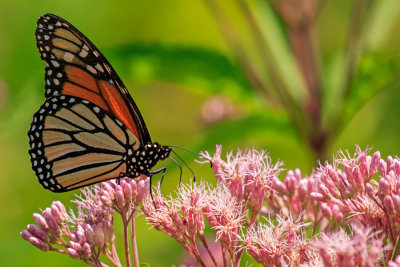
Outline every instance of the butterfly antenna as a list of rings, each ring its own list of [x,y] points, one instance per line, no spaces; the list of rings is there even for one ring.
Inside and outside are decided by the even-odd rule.
[[[193,180],[195,183],[196,178],[195,173],[193,171],[186,163],[175,151],[171,150],[171,152],[175,154],[184,164],[189,170],[192,174],[193,176]]]
[[[186,151],[195,155],[199,157],[199,158],[203,158],[210,162],[211,169],[213,166],[213,164],[211,160],[203,156],[198,153],[192,151],[184,148],[182,147],[172,145],[168,145],[168,147],[172,147],[180,149]],[[175,153],[174,154],[175,154],[179,157],[174,151],[171,151]]]
[[[181,185],[182,175],[182,168],[180,164],[174,159],[170,156],[169,157],[180,169],[180,175],[179,182],[179,186]],[[162,184],[162,179],[161,182]],[[161,188],[161,183],[160,186]]]

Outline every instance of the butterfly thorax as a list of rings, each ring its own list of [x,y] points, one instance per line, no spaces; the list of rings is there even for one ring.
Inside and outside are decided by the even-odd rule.
[[[157,143],[149,143],[141,147],[137,150],[133,150],[129,149],[127,155],[126,159],[127,169],[127,175],[132,176],[132,178],[139,176],[141,174],[148,174],[151,168],[155,166],[157,162],[161,159],[162,160],[168,157],[170,153],[171,149],[167,146],[162,146]]]

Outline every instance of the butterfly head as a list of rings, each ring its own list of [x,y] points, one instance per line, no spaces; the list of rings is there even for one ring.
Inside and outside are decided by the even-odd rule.
[[[153,159],[153,161],[157,161],[161,159],[162,160],[168,157],[171,151],[171,148],[167,146],[162,146],[158,143],[156,142],[154,143],[149,143],[144,146],[144,153],[148,155],[149,158]]]

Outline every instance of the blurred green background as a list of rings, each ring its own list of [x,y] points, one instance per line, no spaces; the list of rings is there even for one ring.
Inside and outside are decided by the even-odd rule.
[[[76,192],[58,194],[42,189],[30,167],[27,132],[33,115],[44,100],[44,63],[40,59],[34,36],[36,21],[43,13],[53,13],[66,19],[79,29],[103,52],[122,79],[142,112],[153,140],[161,143],[181,146],[197,152],[207,150],[214,154],[216,144],[223,144],[225,153],[231,149],[252,147],[268,150],[273,160],[282,159],[287,169],[300,167],[303,173],[309,173],[317,164],[317,158],[305,140],[293,126],[284,108],[266,103],[252,87],[229,44],[220,31],[218,24],[206,1],[163,0],[99,1],[0,0],[0,211],[0,266],[56,266],[85,265],[64,255],[40,251],[20,238],[19,233],[28,223],[33,223],[32,214],[50,205],[53,200],[62,200],[67,206]],[[370,145],[384,155],[397,155],[400,150],[400,83],[400,40],[399,36],[400,2],[396,0],[366,1],[371,5],[363,22],[363,45],[359,50],[361,54],[350,83],[352,89],[346,101],[342,121],[325,149],[328,158],[339,149],[354,150],[354,144]],[[315,36],[319,49],[325,92],[323,102],[323,125],[329,125],[337,107],[343,59],[346,54],[346,41],[354,3],[363,1],[326,0],[315,21]],[[276,64],[295,99],[302,99],[300,71],[288,54],[289,48],[282,21],[263,0],[245,2],[263,18],[263,24]],[[154,230],[141,218],[138,222],[138,243],[140,260],[154,266],[169,266],[180,262],[182,251],[178,243]],[[247,23],[236,1],[225,1],[221,6],[237,31],[251,61],[257,65],[260,60]],[[192,155],[178,151],[199,177],[214,182],[211,170],[194,162]],[[163,192],[167,194],[178,184],[178,169],[170,162],[163,162],[168,168]],[[190,180],[190,173],[185,169],[184,183]],[[118,240],[122,238],[122,229],[116,229]]]

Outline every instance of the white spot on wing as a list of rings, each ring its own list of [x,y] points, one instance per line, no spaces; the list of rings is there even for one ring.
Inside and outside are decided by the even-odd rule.
[[[82,49],[79,54],[80,57],[85,58],[88,54],[88,52],[86,50]]]
[[[51,60],[51,64],[52,63],[54,67],[59,67],[60,65],[57,61],[53,60]]]
[[[98,63],[95,65],[95,68],[101,72],[104,72],[104,70],[102,66]]]
[[[87,65],[87,68],[91,73],[96,74],[97,74],[96,68],[95,70],[91,65]]]
[[[60,83],[58,79],[53,79],[53,81],[55,85],[59,85]]]

